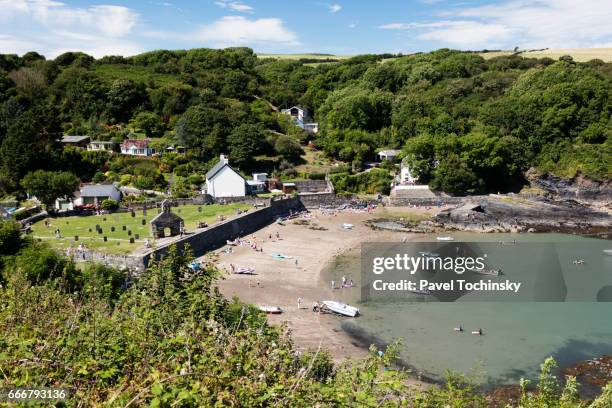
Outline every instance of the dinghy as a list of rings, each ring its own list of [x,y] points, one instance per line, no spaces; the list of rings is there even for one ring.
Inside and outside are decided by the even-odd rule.
[[[425,257],[428,257],[435,258],[439,257],[439,255],[438,253],[428,252],[419,252],[419,254]]]
[[[359,315],[359,309],[344,303],[329,300],[327,301],[323,301],[321,307],[320,305],[321,310],[327,310],[334,313],[345,316],[350,317],[355,317]]]
[[[604,254],[611,256],[612,256],[612,249],[607,249],[603,250]]]
[[[431,293],[429,290],[425,289],[421,290],[422,289],[415,289],[413,290],[407,290],[410,292],[414,294],[425,295],[431,295]]]
[[[342,226],[343,230],[344,229],[350,230],[353,229],[353,224],[347,223],[343,223]]]
[[[259,310],[260,310],[268,314],[280,314],[283,312],[281,308],[277,306],[272,306],[262,305],[264,306],[259,306]]]
[[[497,276],[502,275],[502,273],[501,269],[469,269],[467,270],[475,274],[485,275],[492,276]]]
[[[441,236],[436,238],[439,241],[454,241],[454,238],[450,236]]]
[[[293,257],[285,255],[278,253],[271,253],[271,256],[276,259],[281,260],[286,259],[290,259]]]
[[[249,268],[241,267],[243,268],[239,268],[234,271],[234,274],[242,274],[253,275],[255,271],[255,269],[253,268]]]

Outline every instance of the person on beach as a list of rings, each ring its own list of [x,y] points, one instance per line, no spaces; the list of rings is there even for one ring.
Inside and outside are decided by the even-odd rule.
[[[342,276],[342,287],[345,287],[346,286],[346,282],[347,282],[346,276]]]
[[[297,269],[298,265],[298,259],[296,258],[294,262]]]
[[[331,282],[331,289],[335,289],[335,282],[333,279]]]
[[[299,296],[297,300],[298,310],[302,309],[301,308],[302,298],[300,297]]]
[[[276,233],[276,238],[277,240],[280,239],[280,235],[278,231]]]

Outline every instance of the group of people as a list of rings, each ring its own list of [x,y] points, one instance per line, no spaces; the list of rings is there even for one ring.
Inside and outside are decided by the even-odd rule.
[[[355,286],[353,280],[347,280],[346,276],[342,276],[341,284],[340,288],[350,288]],[[331,289],[336,289],[335,283],[336,284],[335,280],[331,280]],[[296,264],[297,266],[297,261]]]

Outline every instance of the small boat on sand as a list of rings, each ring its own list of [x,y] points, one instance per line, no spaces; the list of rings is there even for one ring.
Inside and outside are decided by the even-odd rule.
[[[255,269],[253,268],[247,268],[243,267],[237,269],[232,273],[236,274],[240,274],[251,275],[255,274]]]
[[[355,317],[359,315],[359,309],[344,303],[329,300],[327,301],[323,301],[318,305],[318,310],[322,311],[326,311],[349,317]]]
[[[263,306],[259,306],[259,310],[260,310],[268,314],[280,314],[284,311],[279,307],[277,306],[273,306],[261,305]]]
[[[270,255],[274,258],[280,260],[286,259],[290,259],[293,257],[285,255],[278,253],[271,253]]]
[[[232,240],[234,241],[228,240],[226,240],[226,244],[232,246],[237,246],[238,244],[238,240]]]
[[[354,224],[347,223],[343,223],[342,226],[343,229],[352,230],[354,226],[352,225]]]
[[[437,241],[454,241],[454,238],[450,236],[438,236],[440,237],[436,237]]]

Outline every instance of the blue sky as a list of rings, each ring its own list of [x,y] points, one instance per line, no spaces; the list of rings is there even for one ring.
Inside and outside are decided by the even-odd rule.
[[[405,52],[426,51],[443,47],[470,50],[484,49],[537,48],[612,47],[612,0],[382,0],[362,1],[334,0],[330,1],[220,0],[0,0],[0,53],[19,53],[35,50],[51,58],[67,50],[81,50],[97,57],[112,54],[130,55],[154,49],[173,49],[199,47],[249,46],[261,53],[293,53],[316,52],[347,55],[362,53]]]

